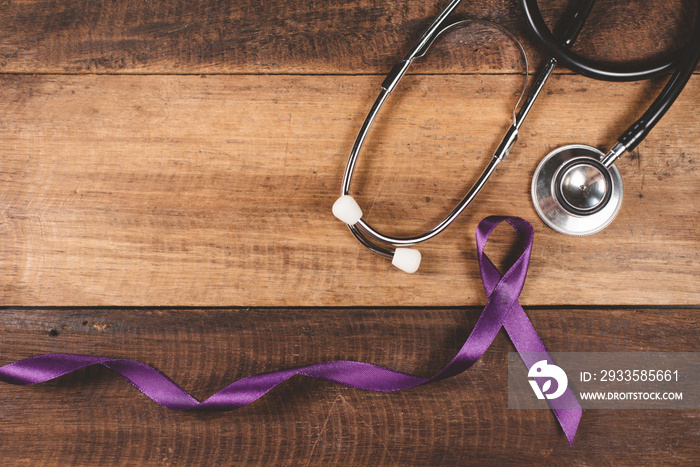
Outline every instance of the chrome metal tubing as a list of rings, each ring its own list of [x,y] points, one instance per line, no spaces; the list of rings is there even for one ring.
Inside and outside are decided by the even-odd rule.
[[[382,105],[390,93],[387,89],[382,89],[365,120],[359,132],[352,149],[346,168],[342,185],[341,195],[348,195],[352,178],[359,153],[373,123]]]
[[[519,129],[529,113],[542,90],[557,64],[556,60],[553,58],[546,62],[537,78],[533,84],[515,119],[515,124],[518,130]]]
[[[417,57],[425,54],[430,45],[438,35],[442,32],[441,27],[444,22],[448,17],[456,8],[460,4],[462,0],[452,0],[450,4],[445,8],[423,34],[406,55],[405,60],[409,61]]]
[[[349,195],[353,175],[361,149],[383,104],[405,74],[413,60],[423,56],[439,36],[449,30],[470,23],[483,23],[496,28],[510,37],[517,45],[524,59],[526,70],[523,90],[514,110],[513,123],[508,129],[492,158],[477,180],[456,207],[436,226],[423,234],[410,237],[396,237],[383,234],[361,219],[354,225],[348,225],[351,231],[361,244],[377,254],[391,258],[394,253],[388,246],[399,247],[412,246],[430,239],[442,232],[462,213],[478,194],[501,161],[505,159],[517,139],[519,128],[550,73],[551,68],[544,78],[538,80],[540,86],[532,90],[516,116],[516,111],[526,91],[529,72],[529,65],[522,44],[506,29],[493,23],[476,20],[459,21],[445,26],[443,24],[452,11],[458,6],[461,0],[453,0],[414,45],[404,59],[394,66],[382,83],[382,88],[360,129],[350,154],[343,179],[341,195]]]
[[[356,225],[350,225],[349,229],[360,243],[372,252],[381,256],[392,259],[394,253],[390,250],[381,246],[375,244],[365,237],[362,232],[358,229]]]
[[[610,167],[627,149],[623,144],[618,142],[602,159],[601,157],[601,162],[606,168],[610,168]]]

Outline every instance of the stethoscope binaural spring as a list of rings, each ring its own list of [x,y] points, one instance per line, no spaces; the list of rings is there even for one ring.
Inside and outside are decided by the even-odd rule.
[[[469,23],[464,21],[445,25],[447,18],[462,1],[452,0],[401,61],[394,66],[383,82],[381,91],[365,120],[354,143],[344,175],[341,196],[333,206],[333,214],[347,224],[350,230],[360,243],[373,252],[391,259],[394,265],[409,273],[415,272],[420,264],[421,256],[419,251],[410,247],[430,239],[445,230],[471,203],[500,163],[506,158],[518,137],[518,131],[558,62],[578,73],[591,78],[615,81],[632,81],[650,78],[675,70],[661,93],[644,114],[618,138],[617,143],[607,154],[587,145],[570,145],[552,151],[538,166],[532,184],[532,195],[536,210],[545,223],[556,231],[571,235],[588,235],[602,230],[613,220],[620,208],[622,200],[622,180],[614,163],[625,151],[632,151],[646,136],[674,102],[688,81],[700,58],[700,6],[698,6],[695,27],[689,42],[682,52],[673,54],[665,59],[640,66],[603,64],[580,57],[568,50],[575,41],[595,0],[580,0],[564,22],[566,26],[556,38],[545,24],[535,0],[521,0],[528,26],[536,38],[552,57],[544,66],[519,110],[488,165],[462,200],[438,225],[423,234],[404,238],[382,234],[362,219],[362,210],[350,194],[350,185],[360,150],[382,106],[415,59],[423,56],[438,37],[447,30]],[[510,33],[496,26],[516,42],[524,56],[521,44]]]

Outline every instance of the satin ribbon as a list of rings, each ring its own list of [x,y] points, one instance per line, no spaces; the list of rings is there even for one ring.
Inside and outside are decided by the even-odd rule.
[[[407,374],[364,362],[340,360],[249,376],[232,383],[205,400],[200,402],[159,371],[143,363],[134,360],[61,353],[45,354],[29,358],[0,367],[0,381],[18,385],[28,385],[44,382],[92,365],[100,364],[114,371],[155,402],[171,410],[211,410],[222,411],[236,409],[253,402],[292,376],[301,375],[370,391],[399,391],[458,375],[475,363],[485,352],[503,325],[528,369],[543,357],[532,353],[540,353],[551,363],[545,347],[518,301],[526,277],[532,245],[534,230],[525,220],[515,217],[488,217],[479,224],[477,231],[477,250],[482,279],[488,300],[475,326],[462,347],[450,363],[434,375],[428,378]],[[524,252],[502,276],[483,251],[491,232],[503,221],[507,221],[517,232],[522,242]],[[549,403],[571,445],[583,411],[572,391],[568,389],[560,399],[566,403],[556,407]]]

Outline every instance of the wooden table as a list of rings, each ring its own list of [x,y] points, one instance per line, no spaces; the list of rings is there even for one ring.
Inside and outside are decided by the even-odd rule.
[[[447,2],[344,0],[191,1],[17,0],[0,5],[2,117],[0,121],[1,249],[0,364],[47,352],[70,352],[136,359],[155,366],[200,399],[246,375],[334,359],[360,360],[427,376],[443,366],[463,343],[485,303],[475,256],[474,228],[487,214],[517,215],[531,221],[536,231],[531,267],[521,302],[550,351],[698,351],[699,245],[700,76],[696,74],[676,104],[643,144],[618,163],[626,188],[619,218],[601,234],[575,239],[551,232],[537,217],[529,196],[531,177],[541,157],[562,144],[589,143],[605,150],[657,95],[665,79],[633,83],[599,83],[559,69],[533,110],[512,153],[470,209],[447,232],[421,247],[424,265],[410,276],[363,249],[330,213],[353,140],[387,72]],[[446,381],[398,393],[373,393],[297,377],[253,404],[231,413],[177,413],[162,409],[109,370],[94,367],[35,387],[0,386],[0,455],[3,465],[192,464],[503,464],[698,464],[700,411],[585,410],[574,446],[569,447],[551,411],[507,409],[506,362],[513,347],[503,330],[481,360],[466,373]],[[449,34],[400,86],[383,111],[361,157],[353,191],[372,224],[399,235],[429,229],[460,198],[500,140],[524,76],[524,66],[512,44],[490,31],[473,27]],[[677,0],[663,2],[599,0],[576,50],[611,61],[647,60],[680,46],[691,30],[697,2]],[[485,0],[460,6],[457,17],[494,20],[509,28],[522,40],[534,67],[544,61],[525,30],[517,0]],[[486,251],[503,266],[511,255],[514,234],[500,227]],[[541,2],[547,19],[560,18],[570,1]]]

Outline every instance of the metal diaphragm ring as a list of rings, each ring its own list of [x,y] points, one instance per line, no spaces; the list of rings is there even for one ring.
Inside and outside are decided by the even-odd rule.
[[[575,236],[591,235],[607,227],[619,212],[622,200],[622,180],[618,170],[613,164],[608,168],[599,161],[605,154],[594,148],[583,145],[570,145],[553,150],[538,166],[533,179],[531,191],[536,211],[545,223],[557,232]]]

